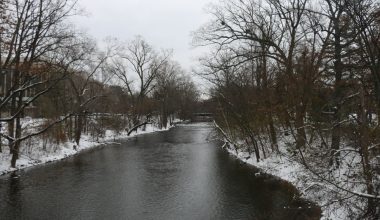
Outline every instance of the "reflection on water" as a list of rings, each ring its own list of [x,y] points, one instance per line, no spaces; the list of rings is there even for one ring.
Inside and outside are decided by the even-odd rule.
[[[169,131],[136,137],[119,146],[112,146],[96,149],[65,161],[27,170],[18,174],[19,176],[9,175],[0,178],[0,219],[168,219],[319,219],[320,209],[298,198],[295,188],[287,183],[265,176],[255,177],[254,169],[231,157],[219,147],[219,143],[207,141],[212,128],[204,124],[197,124],[177,127]]]

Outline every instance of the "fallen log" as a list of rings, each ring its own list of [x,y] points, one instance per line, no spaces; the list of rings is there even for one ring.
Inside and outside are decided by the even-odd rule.
[[[136,125],[128,131],[127,135],[130,136],[130,135],[133,131],[137,131],[137,129],[148,124],[151,124],[151,122],[146,122],[148,121],[144,122],[140,124]]]

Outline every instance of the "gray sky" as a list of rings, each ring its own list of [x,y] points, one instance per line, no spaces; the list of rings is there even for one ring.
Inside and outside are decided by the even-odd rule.
[[[157,49],[162,48],[174,50],[174,59],[178,61],[185,69],[189,71],[194,63],[194,58],[201,54],[202,49],[192,49],[190,44],[191,42],[191,32],[199,28],[202,24],[206,23],[209,17],[204,9],[213,0],[79,0],[79,6],[85,9],[89,16],[76,18],[75,22],[77,26],[85,30],[99,41],[109,36],[115,37],[121,40],[129,40],[137,35],[141,35],[151,44]]]

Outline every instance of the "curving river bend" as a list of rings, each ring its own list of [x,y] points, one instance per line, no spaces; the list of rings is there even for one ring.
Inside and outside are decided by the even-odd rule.
[[[122,145],[117,145],[97,148],[66,160],[0,177],[0,219],[160,219],[164,220],[175,219],[274,219],[320,219],[320,213],[318,208],[298,198],[297,193],[291,185],[268,176],[255,176],[254,168],[244,164],[230,156],[219,147],[220,143],[207,140],[212,128],[205,123],[179,126],[168,131],[139,136],[122,142]]]

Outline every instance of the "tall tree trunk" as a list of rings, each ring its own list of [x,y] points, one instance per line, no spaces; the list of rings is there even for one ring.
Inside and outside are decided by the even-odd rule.
[[[332,134],[331,141],[331,159],[330,164],[333,165],[335,161],[337,167],[340,163],[339,161],[340,155],[339,151],[341,138],[341,111],[342,89],[342,77],[343,73],[342,54],[341,36],[340,23],[340,16],[333,18],[334,28],[334,58],[335,62],[334,63],[335,81],[333,99],[333,105],[334,109],[333,120]]]
[[[249,136],[254,147],[255,155],[257,162],[261,161],[260,160],[260,152],[259,147],[257,141],[254,137],[253,134],[249,134]]]
[[[162,104],[162,127],[166,129],[167,127],[168,117],[166,104],[166,100],[164,100]]]
[[[15,121],[14,119],[8,122],[8,135],[13,138],[15,137],[14,126],[15,128]],[[13,116],[16,112],[16,97],[12,97],[10,109],[9,114],[10,112],[10,116]],[[8,141],[9,149],[9,153],[12,154],[13,152],[13,150],[14,142],[10,140]]]
[[[374,193],[373,177],[372,170],[370,162],[369,149],[369,130],[367,118],[366,106],[364,90],[363,85],[361,85],[360,94],[360,98],[361,100],[359,116],[360,118],[360,134],[359,141],[361,152],[363,171],[367,189],[367,193],[371,195],[375,194]],[[376,205],[374,199],[370,198],[368,198],[367,215],[372,216],[376,213]]]
[[[17,159],[19,159],[19,152],[21,143],[19,140],[21,137],[22,132],[21,121],[21,116],[23,115],[23,111],[16,116],[16,126],[15,137],[14,137],[16,141],[14,143],[12,151],[11,167],[15,168]],[[14,109],[21,109],[23,104],[23,102],[24,92],[20,92],[18,97],[17,104],[17,108]]]
[[[341,130],[340,121],[341,119],[337,113],[334,117],[333,124],[331,140],[331,158],[330,163],[331,167],[335,162],[338,167],[339,167],[340,163],[340,159],[339,161],[340,155],[339,150],[340,146],[341,134]]]
[[[374,82],[375,92],[377,103],[376,101],[377,106],[376,104],[377,112],[376,110],[377,116],[377,124],[380,125],[380,64],[378,64],[371,68],[372,78]]]
[[[277,140],[276,132],[274,124],[272,108],[272,106],[270,98],[272,96],[269,96],[269,98],[265,100],[265,105],[267,109],[269,112],[268,119],[270,136],[272,149],[273,150],[279,151]],[[262,51],[260,52],[262,53],[261,60],[262,66],[261,70],[262,74],[261,74],[263,85],[263,90],[265,94],[269,93],[268,86],[268,69],[267,54],[268,50],[266,45],[262,43],[261,46]]]
[[[297,133],[296,134],[296,148],[299,149],[304,148],[306,143],[306,136],[304,120],[305,114],[305,110],[306,108],[301,104],[300,104],[296,106],[296,113],[295,124]]]
[[[279,151],[277,139],[276,132],[274,124],[273,115],[271,110],[269,113],[269,127],[271,142],[272,148],[278,152]]]
[[[2,137],[0,134],[0,153],[2,153]],[[0,133],[2,129],[2,124],[0,121]],[[1,108],[0,110],[0,119],[1,117]]]
[[[19,154],[20,146],[21,142],[16,139],[19,139],[21,136],[21,124],[20,117],[17,117],[16,120],[16,136],[15,134],[16,142],[15,140],[14,145],[12,150],[11,167],[14,168],[16,167],[16,162],[19,158]]]
[[[73,140],[73,123],[72,116],[70,116],[68,122],[69,125],[68,126],[69,130],[68,128],[69,139],[72,140]]]
[[[79,146],[80,141],[82,133],[83,125],[83,121],[84,123],[83,117],[84,117],[82,112],[80,112],[77,116],[77,120],[75,130],[75,141],[78,146]]]

